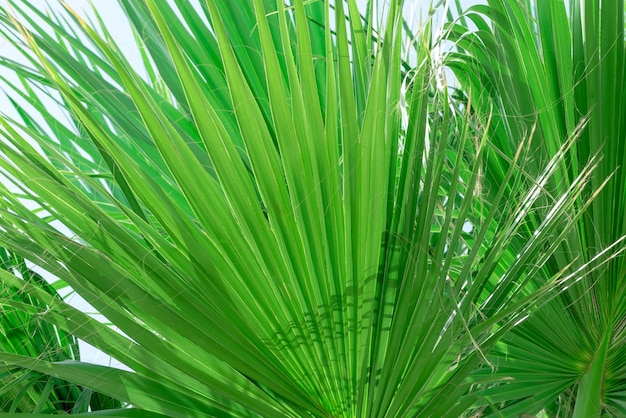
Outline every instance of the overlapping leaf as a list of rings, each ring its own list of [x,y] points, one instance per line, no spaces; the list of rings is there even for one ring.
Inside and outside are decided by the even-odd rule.
[[[549,155],[579,126],[583,127],[572,153],[564,159],[559,173],[548,188],[558,191],[568,186],[584,165],[598,153],[604,156],[583,195],[599,194],[547,266],[546,272],[555,272],[572,263],[581,264],[595,256],[625,234],[624,175],[626,110],[624,91],[625,72],[624,1],[569,1],[569,11],[563,1],[496,2],[468,10],[465,19],[474,23],[478,30],[472,32],[462,25],[453,25],[451,31],[463,53],[454,56],[451,61],[464,89],[485,92],[473,101],[475,112],[485,114],[490,112],[493,105],[497,110],[490,136],[511,156],[520,134],[536,126],[535,155]],[[488,390],[493,415],[535,413],[546,407],[550,413],[587,417],[624,415],[624,332],[624,257],[617,257],[602,270],[591,274],[537,312],[525,325],[517,328],[498,352],[499,375],[514,379],[509,384]],[[496,185],[502,180],[502,173],[494,171],[487,174]],[[521,246],[533,233],[529,230],[520,237]],[[603,191],[598,192],[609,175],[610,179]],[[541,216],[534,216],[533,224],[542,220]],[[537,168],[529,167],[531,174]]]
[[[79,363],[60,363],[0,352],[0,362],[82,384],[135,407],[110,413],[129,417],[141,410],[168,416],[369,416],[460,416],[482,400],[469,374],[489,361],[487,355],[503,337],[553,292],[604,266],[604,258],[593,257],[547,270],[595,194],[584,193],[600,160],[595,157],[563,177],[577,136],[574,131],[538,158],[534,154],[537,132],[518,130],[514,145],[491,140],[490,119],[472,117],[470,105],[459,105],[433,83],[428,24],[417,38],[417,66],[404,79],[402,1],[391,1],[385,21],[374,29],[372,5],[367,19],[361,22],[356,2],[244,1],[236,8],[232,2],[210,0],[195,9],[184,2],[120,1],[137,33],[147,71],[143,77],[115,46],[106,30],[73,17],[73,27],[59,17],[38,16],[54,28],[54,37],[28,15],[34,13],[28,4],[12,3],[24,27],[2,9],[3,32],[31,59],[28,66],[4,59],[2,66],[15,72],[22,83],[11,88],[21,120],[3,118],[0,170],[19,191],[1,186],[0,237],[12,251],[66,282],[122,333],[7,273],[0,276],[4,284],[41,301],[47,308],[40,318],[106,352],[130,368],[126,371]],[[61,125],[39,97],[48,91],[71,116],[70,125]],[[37,203],[49,216],[31,210],[24,200]],[[496,173],[507,187],[483,181]],[[402,106],[409,114],[407,127],[402,124]],[[40,117],[25,110],[24,98]]]

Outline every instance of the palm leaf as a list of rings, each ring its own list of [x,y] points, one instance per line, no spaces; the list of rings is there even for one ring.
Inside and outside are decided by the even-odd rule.
[[[603,158],[583,195],[599,194],[547,266],[546,274],[552,274],[570,263],[584,263],[624,235],[624,187],[626,179],[623,168],[626,110],[624,103],[624,61],[626,46],[624,35],[624,3],[620,1],[571,1],[568,12],[564,3],[557,1],[505,2],[493,0],[488,5],[468,9],[464,17],[474,22],[478,30],[472,33],[459,24],[452,25],[450,32],[464,53],[451,56],[451,65],[455,70],[464,89],[484,92],[482,97],[474,100],[474,110],[479,114],[491,113],[491,106],[496,106],[498,115],[491,132],[492,138],[511,154],[520,133],[536,125],[537,135],[535,144],[537,155],[550,155],[579,125],[585,125],[572,153],[564,159],[560,172],[549,187],[556,191],[563,190],[597,152],[602,152]],[[624,258],[618,257],[557,297],[533,316],[527,323],[516,329],[496,353],[500,366],[498,375],[512,379],[509,384],[486,390],[486,395],[495,409],[504,409],[493,414],[535,413],[545,407],[554,415],[558,412],[578,417],[626,415],[624,400],[624,320]],[[491,172],[491,182],[499,182],[502,174]],[[612,178],[601,193],[600,188],[607,176]],[[521,239],[531,236],[530,229]]]
[[[600,160],[592,158],[563,184],[561,168],[569,160],[576,133],[538,162],[532,152],[533,134],[521,135],[513,153],[489,137],[489,118],[476,119],[433,83],[429,24],[418,38],[416,68],[404,79],[402,2],[393,2],[373,38],[373,13],[361,22],[356,2],[296,2],[248,1],[235,8],[231,2],[209,0],[198,10],[182,2],[120,1],[137,33],[147,71],[143,78],[112,41],[106,29],[78,17],[38,17],[55,29],[52,37],[30,14],[29,4],[11,3],[20,20],[1,9],[2,32],[30,59],[28,66],[4,59],[1,65],[16,73],[21,83],[11,88],[20,118],[3,117],[0,169],[12,187],[1,185],[0,236],[8,248],[69,285],[122,333],[8,273],[0,275],[3,284],[41,301],[47,308],[42,319],[110,354],[131,369],[126,371],[76,362],[59,362],[0,352],[0,362],[85,385],[135,408],[110,412],[128,417],[146,411],[167,416],[460,416],[481,399],[470,376],[502,338],[551,294],[603,266],[605,258],[590,258],[547,273],[545,267],[596,195],[584,193]],[[63,127],[43,103],[42,94],[50,94],[71,118]],[[485,192],[483,170],[501,173],[508,186]],[[29,102],[45,123],[24,110],[19,97]],[[409,116],[407,126],[402,125],[402,101]],[[47,216],[29,208],[25,201],[34,202]],[[522,246],[518,236],[531,233]],[[412,93],[401,96],[403,83]]]
[[[54,362],[69,360],[80,360],[78,342],[75,336],[68,333],[41,319],[48,307],[42,300],[60,299],[60,295],[54,287],[62,286],[62,282],[57,282],[52,285],[45,281],[43,277],[30,269],[24,259],[2,248],[1,255],[3,274],[19,275],[21,281],[38,287],[44,298],[33,297],[13,287],[2,287],[2,315],[0,319],[0,329],[3,335],[1,350],[4,354],[34,358],[38,358],[43,361]],[[49,375],[46,371],[40,372],[14,365],[0,368],[0,379],[2,386],[0,393],[0,411],[7,413],[51,413],[59,411],[77,413],[86,412],[89,407],[93,411],[120,407],[119,402]]]

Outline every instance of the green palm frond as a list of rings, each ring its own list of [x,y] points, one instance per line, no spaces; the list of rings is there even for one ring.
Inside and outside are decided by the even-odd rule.
[[[0,58],[0,66],[16,75],[20,83],[5,79],[18,116],[0,118],[0,171],[8,181],[0,186],[0,237],[7,248],[65,282],[121,332],[45,292],[42,286],[0,271],[2,284],[42,303],[41,319],[120,360],[129,370],[0,352],[0,364],[26,369],[91,388],[133,408],[110,411],[117,416],[149,416],[336,417],[462,416],[484,400],[483,384],[495,385],[501,374],[481,375],[481,367],[492,368],[503,338],[557,293],[604,269],[608,259],[620,251],[619,240],[607,241],[603,253],[551,267],[566,245],[610,173],[596,173],[604,162],[595,153],[565,178],[563,168],[573,160],[580,132],[573,129],[542,154],[534,153],[542,132],[519,129],[506,145],[490,133],[503,127],[499,112],[473,114],[474,105],[456,102],[434,79],[430,22],[417,37],[404,31],[401,1],[391,1],[378,25],[372,3],[362,21],[356,2],[210,1],[195,9],[185,1],[120,0],[136,33],[145,68],[135,68],[114,43],[106,27],[70,13],[46,16],[24,1],[0,10],[1,33],[26,55],[28,65]],[[416,66],[409,71],[402,59],[409,35],[416,53]],[[69,117],[67,122],[56,116],[45,103],[57,103]]]
[[[626,157],[625,50],[624,1],[571,1],[568,10],[562,1],[505,2],[494,0],[466,11],[465,18],[475,24],[477,30],[472,32],[460,24],[451,25],[451,33],[462,53],[450,55],[450,66],[456,70],[463,89],[485,92],[473,101],[478,114],[491,114],[492,105],[496,110],[490,136],[511,156],[520,133],[536,128],[537,134],[534,144],[537,155],[550,155],[580,124],[584,125],[578,140],[549,187],[558,192],[580,173],[580,169],[599,151],[603,157],[583,195],[599,194],[547,266],[547,273],[558,271],[573,262],[582,264],[625,235],[626,201],[625,197],[626,173],[622,165]],[[496,355],[500,365],[498,374],[514,379],[507,385],[493,388],[486,391],[494,407],[493,415],[531,413],[547,408],[551,413],[577,417],[624,416],[626,412],[624,401],[624,375],[626,305],[624,301],[626,267],[623,257],[618,257],[557,297],[511,334]],[[491,181],[498,182],[503,174],[491,171]],[[603,191],[598,192],[607,177],[611,177]],[[522,241],[532,235],[530,230],[521,237]]]

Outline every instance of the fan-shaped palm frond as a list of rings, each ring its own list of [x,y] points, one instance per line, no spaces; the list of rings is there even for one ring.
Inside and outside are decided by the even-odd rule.
[[[456,70],[463,89],[485,92],[480,98],[473,97],[474,110],[481,115],[495,113],[490,136],[504,152],[512,156],[521,133],[536,129],[534,145],[537,155],[551,155],[580,124],[584,127],[575,145],[550,183],[550,190],[560,191],[579,175],[580,169],[599,151],[604,156],[583,195],[599,194],[545,268],[549,275],[572,263],[583,264],[626,233],[625,178],[623,163],[626,159],[626,127],[624,2],[620,0],[570,1],[568,10],[562,1],[511,1],[489,0],[487,6],[477,6],[467,11],[464,17],[475,25],[476,31],[469,31],[465,25],[455,24],[450,29],[462,53],[451,56],[450,66]],[[493,415],[505,414],[534,413],[545,407],[556,416],[594,417],[626,415],[624,361],[625,357],[626,290],[624,257],[618,257],[557,297],[509,336],[493,360],[499,363],[499,375],[514,379],[508,384],[487,390]],[[504,174],[493,171],[487,174],[492,182],[498,183]],[[520,245],[533,234],[529,229],[520,238]],[[603,191],[598,192],[609,175],[610,179]],[[542,216],[534,216],[536,222],[542,221]]]
[[[18,75],[11,92],[19,117],[0,119],[2,138],[0,171],[20,192],[1,186],[0,237],[8,248],[68,284],[121,332],[50,296],[40,286],[0,271],[1,281],[48,306],[41,319],[88,342],[125,364],[129,371],[75,362],[59,362],[0,352],[0,362],[84,385],[134,407],[111,412],[124,417],[146,411],[154,416],[325,417],[461,416],[482,398],[470,373],[488,362],[487,353],[549,295],[603,266],[604,258],[591,258],[545,272],[594,195],[583,194],[600,160],[592,158],[565,181],[561,172],[576,138],[575,133],[539,158],[534,155],[535,132],[519,132],[513,152],[489,137],[489,118],[472,118],[469,106],[456,104],[432,80],[428,23],[416,41],[417,65],[404,80],[401,71],[404,42],[401,1],[391,1],[377,32],[360,18],[356,2],[208,1],[195,8],[184,1],[120,0],[136,32],[146,71],[134,67],[118,49],[104,26],[85,22],[77,15],[44,15],[25,2],[0,11],[3,32],[30,61],[27,66],[2,58],[0,65]],[[51,100],[69,112],[68,122],[54,116],[46,104]],[[496,172],[507,187],[483,181]],[[28,207],[34,201],[46,217]],[[372,6],[365,22],[375,21]]]

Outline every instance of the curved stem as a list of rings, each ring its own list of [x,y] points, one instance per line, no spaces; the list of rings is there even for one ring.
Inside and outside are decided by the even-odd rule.
[[[611,332],[606,330],[601,344],[589,368],[580,381],[577,394],[573,418],[599,418],[601,414],[602,408],[603,377],[606,358],[611,337]]]

